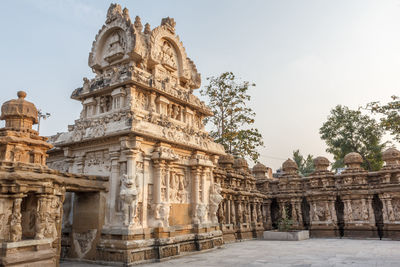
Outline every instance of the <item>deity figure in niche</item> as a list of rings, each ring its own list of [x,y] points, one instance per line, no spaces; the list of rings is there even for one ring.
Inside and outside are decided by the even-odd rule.
[[[161,47],[161,52],[160,59],[162,63],[170,66],[176,69],[177,65],[176,63],[174,50],[172,46],[168,41],[164,41]]]
[[[110,37],[108,39],[106,43],[106,45],[104,59],[110,63],[111,62],[119,59],[123,57],[124,53],[123,42],[122,37],[120,33],[116,31],[117,32],[112,33]]]

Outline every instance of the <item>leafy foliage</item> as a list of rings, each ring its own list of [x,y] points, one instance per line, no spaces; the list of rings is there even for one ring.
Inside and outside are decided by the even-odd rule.
[[[209,104],[213,112],[215,114],[204,121],[212,125],[212,129],[210,135],[214,138],[215,142],[222,144],[227,152],[233,154],[243,157],[248,157],[256,163],[260,155],[256,150],[259,146],[263,146],[262,136],[256,128],[245,128],[253,124],[255,115],[251,108],[247,107],[247,102],[250,101],[250,95],[247,94],[248,89],[256,85],[247,81],[238,83],[235,76],[232,72],[226,72],[217,77],[208,77],[209,84],[199,92],[204,96],[208,96]]]
[[[309,154],[306,158],[300,153],[299,149],[294,151],[293,152],[293,159],[296,163],[298,166],[298,170],[299,174],[303,176],[307,176],[311,174],[315,169],[313,161],[313,156]]]
[[[325,141],[328,147],[326,151],[333,154],[335,161],[333,165],[333,169],[344,167],[344,156],[351,152],[356,152],[360,154],[364,160],[363,167],[370,171],[379,170],[383,164],[381,151],[385,148],[385,143],[381,143],[381,139],[383,135],[383,130],[377,121],[367,115],[363,115],[359,110],[351,110],[345,106],[338,105],[332,110],[327,120],[320,129],[321,138]]]
[[[285,212],[284,216],[282,213],[282,219],[281,217],[278,221],[278,230],[282,232],[287,232],[291,230],[294,222],[293,221],[293,220],[289,218],[289,214],[288,216],[289,211],[287,207],[284,207],[285,211]]]
[[[372,112],[372,113],[382,115],[380,119],[380,123],[383,128],[395,137],[393,138],[399,142],[400,142],[400,97],[396,96],[392,96],[392,101],[386,104],[382,104],[379,102],[372,102],[367,104],[366,108]]]

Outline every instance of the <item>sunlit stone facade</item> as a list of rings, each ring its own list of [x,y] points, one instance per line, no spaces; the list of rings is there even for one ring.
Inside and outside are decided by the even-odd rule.
[[[171,18],[162,18],[161,25],[151,29],[149,23],[143,26],[139,17],[131,20],[127,9],[123,9],[118,5],[112,4],[108,11],[106,21],[96,36],[89,57],[89,65],[95,74],[93,79],[84,78],[83,86],[75,90],[70,97],[82,103],[81,116],[69,127],[69,131],[52,137],[51,142],[57,147],[50,153],[49,165],[54,168],[71,172],[110,177],[104,223],[101,228],[101,238],[92,247],[97,250],[96,259],[107,261],[138,261],[177,255],[183,252],[215,247],[223,244],[216,214],[221,197],[213,177],[213,170],[224,151],[222,146],[213,142],[204,129],[203,119],[212,114],[209,108],[193,94],[193,90],[199,88],[201,80],[194,63],[186,54],[185,49],[175,31],[175,21]]]

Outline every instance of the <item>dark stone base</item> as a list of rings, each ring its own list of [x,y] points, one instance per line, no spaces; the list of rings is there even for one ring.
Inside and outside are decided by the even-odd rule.
[[[374,226],[365,225],[363,226],[357,226],[349,225],[344,227],[344,236],[342,237],[349,238],[379,238],[378,232],[376,227]]]
[[[315,229],[311,228],[310,231],[310,237],[313,238],[335,238],[340,237],[338,230],[334,229],[323,229],[319,228]]]
[[[400,225],[394,224],[385,224],[383,228],[383,238],[386,238],[396,240],[400,240]]]

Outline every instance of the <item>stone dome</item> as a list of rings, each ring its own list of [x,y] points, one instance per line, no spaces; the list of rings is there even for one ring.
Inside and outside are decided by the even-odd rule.
[[[248,164],[246,160],[243,158],[236,158],[234,162],[234,167],[237,168],[248,168]]]
[[[320,157],[316,157],[313,161],[316,171],[326,171],[330,164],[329,160],[325,157],[319,156]]]
[[[398,165],[400,162],[400,151],[394,148],[390,148],[386,150],[382,153],[382,158],[386,163],[387,166]]]
[[[348,153],[344,158],[344,162],[347,166],[349,168],[360,168],[361,164],[362,162],[363,164],[363,159],[361,155],[360,154],[355,152],[350,152],[352,153]]]
[[[296,163],[296,162],[291,159],[287,159],[282,165],[282,171],[285,173],[296,173],[298,169],[298,167]]]
[[[252,169],[253,173],[258,173],[263,172],[263,173],[267,172],[267,168],[264,164],[260,163],[256,163],[258,164],[254,165]]]
[[[233,155],[229,154],[225,154],[227,155],[223,155],[219,157],[218,163],[221,164],[232,164],[234,163],[234,159]]]
[[[9,100],[2,105],[1,110],[1,114],[0,119],[6,121],[6,127],[18,129],[31,129],[32,125],[38,123],[38,112],[34,104],[25,100],[27,94],[23,91],[20,91],[17,93],[18,99]]]

